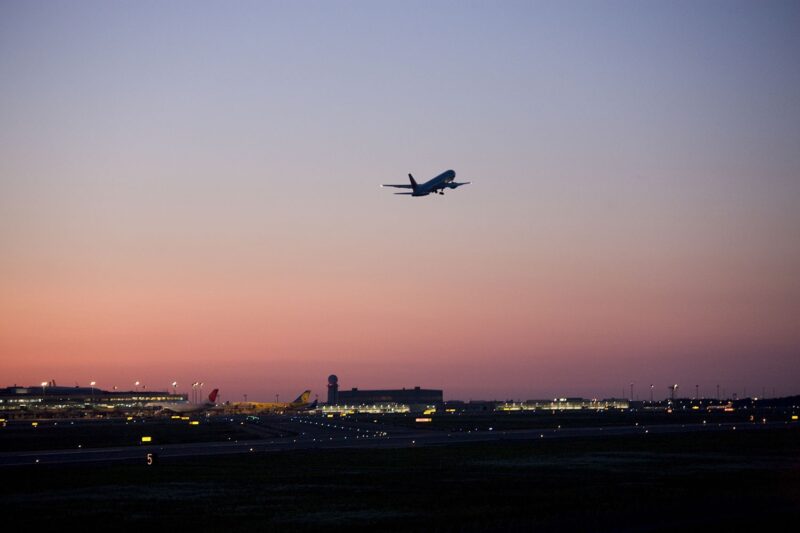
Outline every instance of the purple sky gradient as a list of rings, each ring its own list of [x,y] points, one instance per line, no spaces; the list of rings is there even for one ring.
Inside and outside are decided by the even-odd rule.
[[[199,380],[219,386],[225,400],[288,398],[309,387],[323,398],[326,375],[336,372],[343,387],[439,387],[452,399],[619,396],[634,381],[635,395],[665,397],[669,383],[710,395],[718,383],[729,393],[800,394],[800,6],[795,2],[134,2],[4,2],[0,7],[0,385],[61,381],[125,387],[140,379],[154,389]],[[404,183],[408,171],[425,180],[450,167],[473,185],[432,198],[395,197],[379,183]]]

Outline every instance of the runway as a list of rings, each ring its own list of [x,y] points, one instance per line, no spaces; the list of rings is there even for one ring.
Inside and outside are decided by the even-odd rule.
[[[786,422],[642,425],[512,430],[504,431],[469,431],[449,432],[437,430],[426,430],[366,423],[362,421],[329,420],[316,417],[273,417],[249,426],[252,434],[277,434],[288,435],[277,438],[257,438],[245,440],[156,445],[140,445],[116,447],[36,451],[16,451],[0,453],[0,467],[35,465],[59,465],[76,463],[141,462],[144,466],[149,459],[156,463],[174,458],[323,449],[371,449],[419,447],[502,441],[535,441],[545,439],[593,438],[655,435],[698,432],[753,431],[789,426]]]

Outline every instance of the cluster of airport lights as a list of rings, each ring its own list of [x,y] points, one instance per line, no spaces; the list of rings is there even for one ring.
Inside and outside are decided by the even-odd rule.
[[[348,427],[344,426],[340,426],[333,424],[304,419],[296,417],[292,417],[291,420],[303,423],[315,425],[324,428],[339,429],[347,431],[354,431],[358,433],[362,432],[361,428]],[[381,437],[388,437],[388,433],[383,431],[372,431],[365,429],[363,429],[364,435],[356,435],[356,438]]]
[[[41,384],[43,394],[44,396],[46,392],[46,388],[49,384],[50,383],[46,381],[42,381]],[[90,386],[92,390],[92,394],[94,393],[94,389],[96,385],[96,381],[90,381]]]

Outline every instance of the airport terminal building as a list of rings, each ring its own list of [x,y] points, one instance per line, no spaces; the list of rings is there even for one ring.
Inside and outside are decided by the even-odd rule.
[[[339,391],[337,375],[331,375],[328,379],[328,399],[327,404],[323,410],[337,410],[337,408],[362,412],[410,412],[422,411],[443,406],[443,391],[436,389],[423,389],[418,386],[412,388],[365,390],[355,388]]]
[[[187,395],[171,393],[164,391],[108,391],[93,387],[66,387],[49,384],[25,387],[13,386],[0,389],[0,413],[9,418],[24,417],[33,414],[40,416],[58,416],[91,412],[97,414],[105,412],[110,413],[115,411],[140,409],[150,402],[172,402],[187,401]]]
[[[360,390],[357,388],[352,388],[351,390],[338,392],[338,404],[377,404],[392,403],[403,404],[411,406],[416,405],[441,405],[443,402],[443,390],[423,389],[417,386],[413,388],[370,390]]]
[[[556,411],[575,410],[591,410],[628,409],[630,406],[630,401],[623,398],[595,399],[573,398],[553,398],[555,399],[529,400],[522,402],[506,402],[498,403],[493,409],[497,411],[525,411],[548,410]]]

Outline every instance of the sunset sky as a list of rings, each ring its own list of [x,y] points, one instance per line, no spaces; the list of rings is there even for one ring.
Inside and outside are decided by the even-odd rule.
[[[567,396],[606,397],[624,394],[666,396],[668,384],[679,383],[681,395],[715,395],[715,387],[743,395],[800,393],[800,2],[666,1],[662,2],[353,2],[129,2],[5,1],[0,4],[0,387],[55,379],[58,384],[132,388],[134,380],[163,391],[175,379],[184,391],[193,380],[220,387],[223,400],[292,398],[308,387],[324,401],[326,377],[335,372],[342,388],[442,387],[446,399],[522,399]],[[422,181],[450,168],[471,185],[429,198],[395,196],[380,183],[405,183],[409,171]]]

